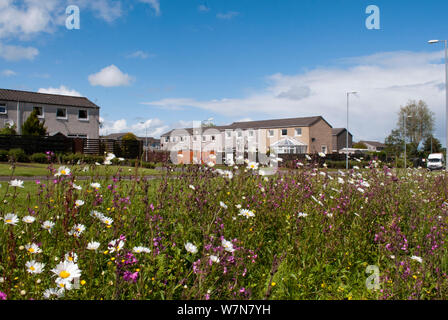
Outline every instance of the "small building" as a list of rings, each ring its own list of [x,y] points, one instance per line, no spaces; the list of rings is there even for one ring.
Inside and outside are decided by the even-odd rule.
[[[80,97],[41,93],[25,91],[5,89],[0,89],[0,128],[10,125],[14,125],[18,134],[22,133],[22,128],[23,124],[32,112],[36,109],[39,119],[45,120],[45,126],[48,133],[59,133],[69,137],[76,137],[94,139],[99,139],[99,117],[100,107],[85,97]]]
[[[346,128],[333,128],[332,130],[333,142],[332,144],[333,148],[332,152],[335,153],[340,153],[340,149],[347,148],[347,131],[348,133],[348,148],[352,148],[352,143],[353,137],[351,133],[346,130]]]
[[[359,141],[359,143],[365,144],[369,152],[370,151],[375,152],[379,152],[385,149],[386,146],[383,143],[374,141],[366,141],[362,140],[364,141]]]

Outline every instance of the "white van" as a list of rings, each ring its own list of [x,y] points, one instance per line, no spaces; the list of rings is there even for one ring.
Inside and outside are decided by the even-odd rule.
[[[445,167],[445,163],[443,154],[441,153],[433,153],[428,156],[427,163],[427,167],[429,170],[433,170],[442,169]]]

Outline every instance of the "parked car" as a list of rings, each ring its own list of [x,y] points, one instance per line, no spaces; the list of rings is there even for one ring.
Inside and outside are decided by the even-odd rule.
[[[444,169],[445,167],[445,162],[444,157],[442,153],[433,153],[428,156],[427,163],[427,168],[432,171],[433,170]]]

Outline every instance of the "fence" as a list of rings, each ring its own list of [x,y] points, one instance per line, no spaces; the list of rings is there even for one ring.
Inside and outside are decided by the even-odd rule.
[[[114,153],[117,157],[121,157],[131,159],[140,158],[143,153],[143,141],[100,139],[69,138],[62,135],[52,136],[31,136],[9,135],[0,135],[0,150],[8,150],[18,148],[22,149],[26,154],[43,153],[50,151],[57,153],[79,153],[93,155],[102,155],[106,152]]]

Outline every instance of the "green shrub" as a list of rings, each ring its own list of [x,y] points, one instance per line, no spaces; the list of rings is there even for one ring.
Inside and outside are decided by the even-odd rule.
[[[19,148],[17,148],[9,150],[8,154],[11,159],[16,162],[29,162],[30,160],[28,156],[23,150]]]
[[[8,151],[6,150],[0,150],[0,162],[7,162],[9,159],[8,155]]]
[[[42,163],[44,164],[49,163],[48,159],[46,154],[42,153],[33,153],[30,158],[31,162],[38,163]]]

